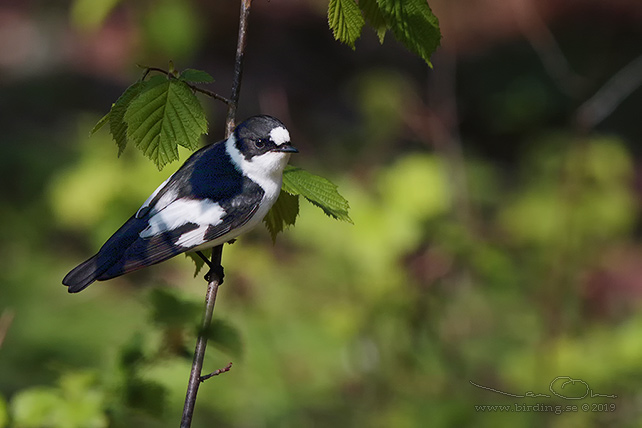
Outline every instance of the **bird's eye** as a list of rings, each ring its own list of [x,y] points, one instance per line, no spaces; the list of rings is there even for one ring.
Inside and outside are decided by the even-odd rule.
[[[264,139],[258,139],[257,141],[256,139],[255,145],[258,149],[265,147],[266,143],[266,140]]]

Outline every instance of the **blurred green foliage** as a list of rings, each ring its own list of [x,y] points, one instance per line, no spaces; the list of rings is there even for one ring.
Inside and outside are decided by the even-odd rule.
[[[104,410],[104,400],[102,391],[95,387],[95,376],[89,373],[76,372],[62,375],[57,387],[35,387],[22,391],[12,399],[12,414],[14,426],[23,427],[62,426],[69,427],[106,427],[108,423]]]
[[[445,128],[462,131],[440,146],[431,126],[438,112],[422,111],[424,74],[417,80],[396,54],[388,65],[374,65],[370,57],[353,73],[332,81],[332,89],[309,105],[311,118],[293,94],[294,134],[302,141],[300,156],[294,162],[333,178],[350,204],[353,224],[333,221],[309,204],[302,204],[298,223],[273,244],[266,230],[257,230],[224,249],[225,282],[220,291],[204,367],[211,372],[233,361],[233,369],[201,385],[193,426],[259,427],[358,426],[512,427],[517,426],[589,427],[642,425],[642,331],[640,265],[639,153],[624,131],[580,133],[557,115],[568,108],[544,78],[519,68],[512,54],[490,58],[491,71],[476,63],[456,95],[463,116]],[[93,253],[173,170],[172,165],[161,172],[134,150],[119,153],[107,133],[87,134],[114,95],[104,96],[104,105],[66,106],[55,82],[22,89],[20,96],[60,115],[59,122],[38,116],[22,123],[18,115],[3,116],[7,143],[3,144],[0,219],[3,225],[0,268],[0,427],[175,427],[180,416],[205,289],[204,280],[193,277],[193,265],[183,257],[68,295],[59,281],[70,268]],[[616,396],[567,400],[549,393],[550,382],[565,376],[585,381],[595,393]],[[481,411],[476,405],[594,405],[615,404],[615,411]],[[187,58],[199,48],[197,23],[184,51]],[[530,391],[551,396],[518,398],[473,386],[470,382],[518,396]],[[97,84],[93,82],[62,87],[73,95]],[[145,22],[181,15],[160,11]],[[576,383],[563,391],[581,396],[584,392]],[[246,71],[247,80],[265,70],[257,66]],[[433,92],[437,105],[453,101]],[[321,82],[328,71],[320,68],[313,77]],[[12,95],[4,84],[0,105]],[[158,46],[164,61],[172,48]],[[295,56],[282,73],[302,62]],[[250,94],[245,103],[260,109]],[[445,66],[435,59],[435,74]],[[13,131],[7,118],[21,126]],[[262,48],[263,39],[249,39]]]

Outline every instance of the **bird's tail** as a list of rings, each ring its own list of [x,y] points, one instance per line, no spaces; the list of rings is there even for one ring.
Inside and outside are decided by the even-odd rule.
[[[81,291],[97,280],[109,279],[125,273],[121,272],[108,276],[104,276],[119,260],[131,245],[138,239],[140,231],[146,227],[147,223],[145,220],[137,219],[134,214],[118,231],[117,230],[101,248],[97,254],[79,265],[66,275],[62,282],[64,285],[68,286],[68,292],[72,293],[76,293]]]
[[[65,286],[68,286],[68,293],[76,293],[81,291],[87,287],[97,279],[109,266],[100,265],[98,258],[99,254],[96,255],[82,263],[67,274],[64,278],[62,282]]]

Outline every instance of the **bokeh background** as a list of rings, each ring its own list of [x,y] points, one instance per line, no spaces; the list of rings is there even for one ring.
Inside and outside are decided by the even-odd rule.
[[[382,46],[373,31],[366,28],[354,51],[334,41],[326,23],[327,0],[254,0],[238,119],[260,112],[275,115],[286,123],[300,152],[291,163],[332,179],[350,202],[353,225],[337,222],[303,201],[297,225],[273,242],[262,227],[223,250],[226,280],[220,291],[204,370],[212,371],[233,361],[232,370],[201,385],[194,426],[251,427],[371,426],[376,427],[544,426],[559,427],[642,426],[642,224],[640,220],[642,113],[642,3],[638,0],[434,0],[429,3],[440,20],[444,38],[430,69],[388,35]],[[208,89],[229,95],[238,21],[238,3],[230,1],[2,0],[0,10],[0,427],[176,427],[181,413],[205,284],[184,256],[69,296],[60,279],[76,264],[93,254],[159,183],[179,166],[177,162],[160,171],[131,146],[121,158],[105,129],[89,138],[89,130],[141,71],[135,64],[204,69],[217,79]],[[210,124],[209,142],[223,135],[225,106],[203,98]],[[528,391],[549,396],[523,397]],[[505,404],[506,409],[480,407]]]

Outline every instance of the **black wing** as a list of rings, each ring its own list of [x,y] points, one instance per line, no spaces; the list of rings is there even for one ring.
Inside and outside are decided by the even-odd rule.
[[[168,259],[178,254],[185,252],[206,241],[212,241],[245,224],[255,213],[263,196],[263,191],[257,184],[246,178],[232,165],[226,152],[224,142],[220,142],[195,152],[167,182],[160,186],[135,214],[106,242],[96,255],[74,269],[63,280],[63,284],[69,286],[68,292],[79,292],[96,280],[106,280]],[[186,199],[216,201],[224,211],[224,215],[216,224],[208,225],[188,222],[176,228],[145,238],[140,237],[141,232],[148,227],[150,219],[167,208],[173,201]],[[199,238],[181,240],[181,246],[176,243],[183,235],[207,226]]]
[[[99,276],[98,280],[107,280],[142,268],[150,265],[159,263],[182,253],[189,251],[205,242],[213,241],[242,226],[252,217],[258,208],[262,196],[258,196],[253,205],[241,215],[226,214],[219,224],[207,226],[201,234],[199,230],[203,225],[188,223],[177,228],[146,238],[139,237],[123,252],[121,257]],[[184,235],[194,231],[199,231],[191,240],[182,239]],[[181,246],[176,243],[181,239]]]

